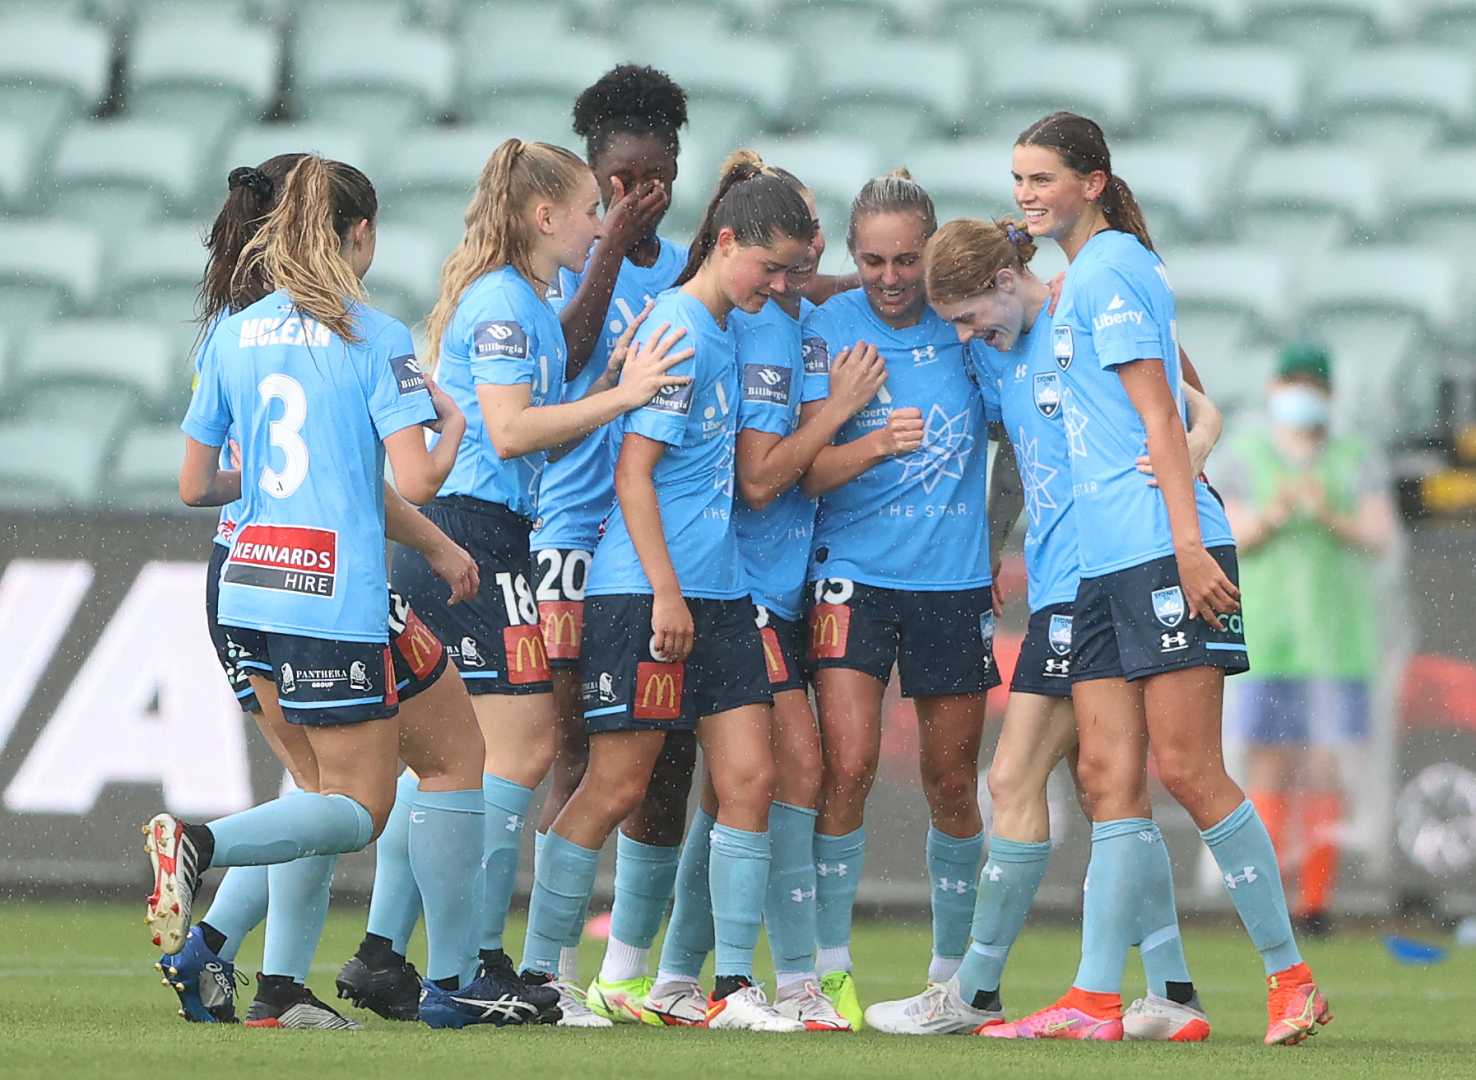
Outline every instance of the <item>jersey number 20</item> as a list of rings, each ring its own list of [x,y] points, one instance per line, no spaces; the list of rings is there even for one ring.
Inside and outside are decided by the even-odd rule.
[[[291,377],[281,373],[273,373],[262,380],[258,387],[264,406],[270,409],[273,399],[283,402],[283,416],[269,423],[269,437],[272,445],[282,451],[285,461],[284,469],[279,473],[268,464],[262,471],[259,482],[261,489],[273,497],[285,499],[298,489],[306,478],[309,465],[309,451],[300,434],[306,415],[306,398],[301,385]]]

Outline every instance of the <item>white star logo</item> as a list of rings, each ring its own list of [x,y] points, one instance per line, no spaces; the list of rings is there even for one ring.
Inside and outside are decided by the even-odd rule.
[[[920,480],[926,493],[931,494],[943,477],[962,479],[965,461],[972,449],[974,437],[968,430],[969,421],[967,409],[951,417],[935,402],[931,408],[925,427],[924,441],[919,449],[899,460],[903,470],[899,483],[906,484],[913,480]]]
[[[720,490],[731,498],[734,488],[735,460],[735,439],[726,431],[722,437],[723,441],[722,453],[714,467],[713,482],[713,490]]]
[[[1084,458],[1088,456],[1084,436],[1084,432],[1087,426],[1089,418],[1078,408],[1073,400],[1067,404],[1064,416],[1069,445],[1069,452],[1072,457],[1080,457]]]
[[[1043,510],[1057,508],[1048,486],[1060,470],[1045,465],[1039,460],[1038,439],[1027,438],[1023,426],[1019,431],[1017,463],[1026,502],[1026,506],[1032,525],[1039,526]]]

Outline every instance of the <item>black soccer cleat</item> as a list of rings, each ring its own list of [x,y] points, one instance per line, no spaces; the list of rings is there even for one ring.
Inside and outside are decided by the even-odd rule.
[[[422,980],[414,966],[394,952],[383,958],[372,956],[366,958],[363,948],[343,965],[335,981],[338,998],[351,1001],[357,1007],[367,1009],[388,1020],[413,1021],[418,1019]]]

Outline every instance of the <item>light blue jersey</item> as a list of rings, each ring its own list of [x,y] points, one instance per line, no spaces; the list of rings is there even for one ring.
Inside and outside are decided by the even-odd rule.
[[[973,351],[981,369],[981,380],[997,387],[1003,423],[1013,446],[1023,491],[1026,516],[1025,558],[1029,609],[1033,612],[1051,605],[1073,601],[1077,592],[1079,569],[1075,520],[1072,514],[1071,478],[1068,445],[1062,417],[1061,374],[1052,355],[1052,318],[1043,306],[1029,331],[1023,333],[1006,354],[980,344]]]
[[[678,288],[662,293],[641,331],[652,333],[663,323],[688,329],[681,345],[694,348],[696,355],[670,369],[674,375],[691,375],[694,382],[660,393],[651,403],[624,416],[623,430],[668,444],[653,472],[662,526],[669,553],[684,597],[734,600],[748,595],[731,520],[734,483],[735,441],[739,408],[736,334],[732,324],[721,328],[701,302]],[[609,518],[590,568],[586,595],[649,594],[653,591],[635,550],[618,502]]]
[[[181,429],[206,446],[220,446],[234,432],[241,444],[243,510],[220,581],[219,622],[286,634],[345,641],[386,642],[385,597],[387,591],[383,495],[384,439],[402,429],[434,419],[435,413],[405,325],[363,304],[352,308],[361,342],[350,346],[316,321],[296,311],[286,293],[278,291],[221,322],[204,352],[199,383]]]
[[[476,392],[479,385],[530,385],[530,406],[554,405],[563,400],[566,352],[562,329],[556,314],[515,267],[505,266],[479,277],[464,291],[443,338],[435,376],[439,385],[460,407],[466,418],[466,428],[453,470],[441,488],[440,495],[463,495],[502,505],[530,519],[536,516],[540,476],[548,454],[539,450],[507,461],[499,458],[487,432]]]
[[[882,588],[924,591],[946,591],[986,587],[991,581],[986,522],[987,423],[1000,419],[994,386],[979,384],[976,372],[953,328],[928,307],[916,326],[895,330],[874,314],[861,289],[835,296],[811,313],[803,325],[806,402],[828,396],[830,357],[860,340],[873,344],[885,360],[888,378],[874,399],[839,430],[837,444],[849,443],[885,426],[893,408],[920,408],[926,433],[923,446],[913,453],[880,462],[845,485],[820,497],[809,579],[843,578]]]
[[[220,511],[214,542],[226,548],[230,547],[236,526],[245,512],[245,502],[244,497],[223,506]],[[212,337],[222,320],[229,317],[229,309],[216,315],[205,329],[200,345],[194,355],[194,388],[198,386],[204,355]],[[220,470],[228,470],[233,468],[229,446],[222,446],[219,461]],[[236,439],[233,429],[227,432],[227,439]]]
[[[1052,356],[1063,375],[1062,407],[1070,460],[1082,577],[1097,577],[1173,554],[1173,542],[1162,492],[1146,484],[1135,460],[1146,451],[1146,431],[1120,380],[1116,366],[1138,360],[1160,360],[1182,416],[1187,417],[1183,401],[1174,298],[1162,261],[1131,234],[1110,229],[1092,236],[1071,264],[1053,322]],[[1195,481],[1202,539],[1207,548],[1234,543],[1223,508],[1202,481]]]
[[[736,330],[741,393],[738,426],[785,437],[798,428],[804,376],[800,323],[771,299],[756,316],[735,310],[730,318]],[[758,511],[739,498],[734,511],[739,551],[754,601],[786,621],[799,620],[817,504],[795,486]],[[815,307],[807,301],[801,301],[801,320]]]
[[[618,445],[619,422],[612,422],[593,432],[565,456],[547,465],[540,480],[539,523],[530,540],[533,550],[549,548],[594,550],[601,525],[614,503],[614,463]],[[567,382],[563,400],[576,400],[586,395],[595,381],[607,370],[610,354],[622,333],[648,302],[671,286],[687,262],[687,249],[661,238],[658,257],[651,267],[639,267],[626,258],[617,277],[603,327],[586,366],[577,377]],[[548,295],[549,303],[557,313],[572,300],[584,276],[561,269],[558,293]]]

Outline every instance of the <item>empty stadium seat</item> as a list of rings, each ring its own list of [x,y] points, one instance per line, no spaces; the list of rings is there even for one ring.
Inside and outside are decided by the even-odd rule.
[[[1263,150],[1254,157],[1241,184],[1242,207],[1232,222],[1241,237],[1255,244],[1286,249],[1321,248],[1377,232],[1386,213],[1390,210],[1380,161],[1361,149],[1335,146],[1309,145]]]
[[[690,130],[700,127],[715,140],[734,142],[752,137],[759,129],[785,126],[792,118],[789,112],[795,100],[799,71],[795,46],[782,40],[735,35],[703,43],[674,32],[650,41],[639,53],[640,59],[670,74],[688,93]]]
[[[110,432],[97,426],[94,417],[85,414],[62,418],[19,417],[0,422],[0,505],[33,509],[85,505],[93,501],[101,491],[104,467],[110,446]]]
[[[484,42],[490,49],[497,43],[517,42],[532,45],[542,42],[558,43],[575,30],[566,7],[551,0],[502,0],[492,5],[479,0],[463,0],[457,21],[455,34],[464,40]]]
[[[1155,242],[1161,247],[1177,247],[1187,242],[1212,238],[1224,227],[1224,210],[1229,193],[1227,181],[1236,175],[1237,160],[1228,153],[1217,153],[1197,143],[1167,142],[1158,139],[1115,143],[1111,148],[1113,172],[1125,180],[1143,207]]]
[[[980,50],[974,54],[976,73],[975,103],[964,124],[971,131],[1012,139],[1033,122],[1054,111],[1068,109],[1089,116],[1103,126],[1109,140],[1130,136],[1137,113],[1139,96],[1138,75],[1130,54],[1117,48],[1089,45],[1035,45],[1029,42],[1018,48]]]
[[[1422,0],[1417,33],[1420,39],[1432,45],[1470,49],[1476,46],[1476,4],[1469,0]]]
[[[758,140],[755,147],[768,162],[782,167],[796,175],[812,192],[831,247],[843,247],[851,200],[866,181],[902,163],[882,162],[868,141],[834,136],[796,136],[792,137],[768,137]]]
[[[422,11],[416,0],[311,0],[305,3],[300,1],[289,5],[288,12],[292,19],[291,25],[294,33],[318,39],[333,36],[353,37],[361,33],[382,34],[395,32],[417,21]]]
[[[6,119],[0,121],[0,211],[26,209],[35,200],[37,175],[40,164],[40,138],[20,123]]]
[[[108,93],[112,44],[110,32],[102,26],[61,15],[30,12],[0,17],[0,100],[0,116],[24,125],[37,135],[51,137],[73,116],[88,114],[100,104]]]
[[[1140,56],[1162,56],[1187,45],[1238,32],[1244,5],[1238,0],[1176,0],[1171,4],[1158,0],[1100,0],[1093,11],[1086,18],[1086,32],[1092,39],[1109,41],[1133,50]]]
[[[290,88],[293,110],[298,117],[312,122],[358,126],[370,124],[382,130],[399,130],[411,124],[432,121],[451,111],[455,85],[455,50],[445,37],[423,30],[374,24],[323,34],[295,34]],[[539,52],[546,64],[548,54]]]
[[[15,372],[30,386],[51,385],[55,387],[77,385],[132,392],[141,407],[152,407],[171,411],[188,400],[190,381],[189,363],[180,357],[166,331],[151,323],[110,319],[78,319],[53,322],[31,330]]]
[[[1468,51],[1428,48],[1376,49],[1355,53],[1330,66],[1321,85],[1321,116],[1331,136],[1393,153],[1418,150],[1452,132],[1470,132],[1476,119],[1476,63]]]
[[[464,214],[487,158],[512,132],[502,128],[464,127],[453,129],[424,129],[407,133],[397,146],[398,153],[388,156],[376,178],[381,198],[381,216],[385,226],[410,225],[434,230],[445,255],[462,234]]]
[[[1303,61],[1288,50],[1251,45],[1188,47],[1156,58],[1148,67],[1149,97],[1146,115],[1155,136],[1192,139],[1213,144],[1240,143],[1278,133],[1293,133],[1300,128],[1309,79]]]
[[[378,182],[379,146],[385,134],[367,126],[351,127],[335,124],[264,124],[243,129],[228,141],[212,176],[206,181],[207,211],[213,204],[208,200],[222,200],[226,194],[228,173],[237,166],[257,166],[271,157],[286,153],[310,152],[354,165]]]
[[[1476,188],[1471,179],[1476,173],[1476,146],[1430,154],[1421,158],[1418,168],[1409,170],[1398,185],[1395,194],[1399,203],[1395,233],[1401,240],[1436,247],[1468,257],[1476,247]]]
[[[440,266],[452,249],[452,244],[443,242],[434,230],[419,229],[406,225],[389,223],[378,230],[375,259],[364,282],[371,303],[407,324],[415,324],[428,315],[438,292]]]
[[[170,336],[177,342],[186,332],[190,340],[194,340],[196,299],[207,258],[200,226],[181,222],[145,227],[116,243],[107,264],[103,293],[94,309],[97,315],[152,322],[178,330]]]
[[[809,54],[806,74],[815,80],[804,96],[810,101],[809,121],[816,130],[868,138],[884,150],[893,150],[930,136],[947,134],[964,119],[972,100],[968,56],[961,48],[938,42],[880,40]]]
[[[1336,53],[1409,35],[1419,5],[1411,0],[1246,0],[1244,24],[1249,34],[1269,43],[1288,46],[1324,59]]]
[[[774,0],[760,18],[758,28],[763,33],[798,42],[825,43],[823,51],[844,52],[854,45],[885,40],[889,37],[890,4],[885,0]]]
[[[198,128],[236,122],[239,118],[262,114],[277,96],[281,47],[279,37],[269,29],[220,16],[198,15],[177,21],[151,21],[140,27],[129,43],[127,54],[128,111],[134,116],[188,123]]]
[[[949,0],[938,6],[928,24],[932,36],[958,44],[969,50],[982,49],[993,51],[998,44],[1045,42],[1059,30],[1058,15],[1043,5],[1029,0],[1009,0],[982,6],[974,0]]]
[[[139,425],[124,432],[111,468],[107,473],[102,499],[112,508],[157,511],[188,511],[179,498],[178,480],[184,438],[177,423]]]
[[[697,0],[648,0],[611,9],[612,31],[620,36],[630,57],[645,61],[645,49],[675,40],[689,43],[702,42],[707,47],[719,46],[735,35],[738,12],[728,5]]]
[[[577,94],[625,57],[622,49],[610,40],[572,35],[560,41],[557,63],[550,62],[549,53],[513,42],[463,40],[460,59],[463,111],[470,120],[506,127],[519,127],[530,110],[537,109],[542,117],[552,116],[555,110],[564,117],[563,123],[568,131],[570,111]]]
[[[103,262],[103,244],[96,231],[82,224],[68,221],[11,221],[0,219],[0,324],[16,333],[31,324],[78,313],[89,308],[97,294]]]
[[[64,134],[52,168],[57,190],[51,213],[93,223],[106,232],[115,234],[170,213],[183,218],[201,213],[202,184],[214,148],[187,127],[129,120],[125,121],[76,123]]]
[[[908,152],[905,163],[915,179],[930,193],[940,223],[962,217],[992,219],[1017,212],[1013,199],[1013,183],[1010,170],[1012,147],[1010,141],[963,139],[924,144]]]

